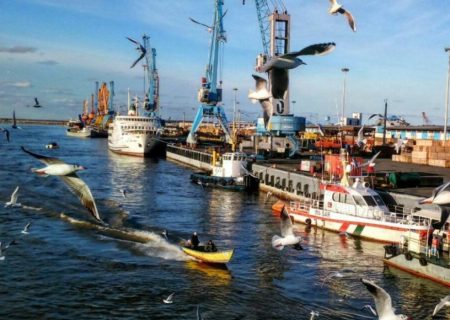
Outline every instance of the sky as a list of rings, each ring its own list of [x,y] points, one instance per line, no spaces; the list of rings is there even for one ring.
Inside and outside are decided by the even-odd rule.
[[[189,16],[210,25],[213,19],[214,0],[1,0],[0,8],[0,117],[10,117],[14,109],[18,118],[51,119],[75,119],[82,108],[83,99],[88,99],[95,90],[95,81],[115,83],[115,109],[127,104],[127,89],[140,96],[143,90],[143,72],[140,66],[129,69],[138,54],[133,46],[125,37],[140,39],[144,33],[150,36],[151,47],[156,48],[161,90],[161,111],[164,118],[192,120],[198,107],[197,94],[208,58],[210,35],[206,29],[191,22]],[[352,112],[362,112],[365,119],[371,114],[384,112],[384,99],[388,99],[388,113],[402,116],[412,124],[423,124],[422,112],[426,112],[432,124],[443,124],[449,56],[443,49],[450,46],[450,1],[444,0],[342,0],[344,6],[355,17],[357,30],[353,32],[342,15],[333,16],[328,13],[329,0],[285,0],[284,4],[291,17],[291,52],[315,43],[336,42],[336,50],[325,56],[303,56],[302,60],[308,64],[290,71],[290,88],[291,112],[312,121],[324,123],[326,117],[336,118],[342,107],[343,75],[341,69],[345,67],[350,69],[346,77],[346,115],[350,116]],[[254,0],[224,0],[224,9],[228,10],[224,20],[227,39],[224,49],[222,81],[224,90],[223,102],[228,118],[232,117],[235,88],[243,120],[254,120],[262,114],[260,105],[251,103],[246,95],[255,85],[253,78],[255,58],[263,50]],[[31,108],[37,96],[43,108],[39,109]],[[271,9],[276,1],[268,0]]]

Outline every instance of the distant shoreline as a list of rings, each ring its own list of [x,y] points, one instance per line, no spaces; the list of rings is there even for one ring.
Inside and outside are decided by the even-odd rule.
[[[52,125],[63,126],[69,121],[67,120],[53,120],[33,119],[16,119],[17,124],[28,124],[47,125]],[[10,118],[0,118],[0,123],[12,124],[12,119]]]

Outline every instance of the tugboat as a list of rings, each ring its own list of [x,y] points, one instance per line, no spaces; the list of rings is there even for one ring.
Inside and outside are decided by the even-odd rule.
[[[440,247],[434,243],[434,239],[438,239],[439,235],[435,235],[429,234],[425,237],[420,236],[420,234],[409,230],[404,236],[400,244],[385,245],[385,255],[383,260],[386,265],[394,267],[423,278],[429,279],[446,286],[450,287],[450,261],[448,251],[446,254]],[[434,237],[430,246],[428,237]]]
[[[201,185],[204,187],[216,187],[230,190],[243,191],[257,191],[259,187],[259,179],[252,175],[248,169],[247,171],[248,159],[246,153],[236,152],[229,152],[222,155],[220,164],[216,159],[216,154],[214,151],[213,156],[213,166],[212,173],[208,174],[203,172],[197,173],[193,173],[191,176],[191,181]]]

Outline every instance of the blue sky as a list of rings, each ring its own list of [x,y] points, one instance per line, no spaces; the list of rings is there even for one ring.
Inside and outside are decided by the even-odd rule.
[[[14,108],[19,118],[67,119],[80,113],[83,100],[89,98],[94,89],[95,81],[116,81],[116,105],[125,105],[127,88],[139,94],[142,90],[142,67],[129,68],[137,53],[125,37],[139,39],[144,32],[151,37],[151,45],[157,49],[157,64],[161,80],[161,104],[163,117],[182,119],[184,111],[187,119],[192,119],[198,105],[196,97],[208,58],[209,33],[205,29],[190,22],[189,17],[211,24],[214,0],[131,0],[127,1],[111,0],[1,0],[0,6],[0,117],[10,116]],[[389,113],[403,116],[411,123],[422,124],[421,112],[425,110],[433,124],[443,124],[448,56],[443,49],[450,46],[450,0],[400,0],[390,1],[368,0],[342,0],[345,7],[354,14],[358,32],[352,33],[343,16],[329,16],[327,0],[284,0],[291,17],[291,50],[295,51],[314,43],[334,41],[337,47],[330,55],[318,57],[301,57],[308,64],[290,72],[291,86],[291,100],[295,100],[294,113],[322,123],[327,115],[335,118],[341,103],[343,76],[340,68],[348,66],[346,112],[362,112],[367,119],[367,114],[383,112],[383,99],[389,99]],[[228,37],[224,52],[224,104],[227,114],[231,119],[234,94],[232,88],[238,87],[239,106],[247,120],[253,120],[262,113],[258,104],[252,104],[247,98],[248,90],[254,87],[253,78],[255,57],[262,49],[254,1],[247,0],[244,7],[241,0],[225,0],[225,9],[229,9],[223,23]],[[29,108],[35,96],[39,97],[43,109]]]

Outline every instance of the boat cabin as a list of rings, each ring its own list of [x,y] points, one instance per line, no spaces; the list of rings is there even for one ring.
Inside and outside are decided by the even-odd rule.
[[[246,171],[247,160],[247,156],[245,153],[237,152],[230,152],[222,155],[221,163],[218,165],[214,165],[213,168],[212,176],[221,177],[231,177],[235,178],[240,177],[244,175]]]
[[[324,195],[324,210],[332,211],[338,213],[347,214],[372,219],[380,219],[386,215],[384,214],[391,215],[388,208],[382,199],[374,190],[367,187],[363,184],[359,182],[355,182],[351,188],[336,184],[322,184],[321,189]]]

